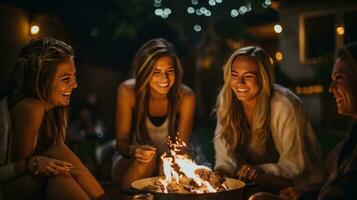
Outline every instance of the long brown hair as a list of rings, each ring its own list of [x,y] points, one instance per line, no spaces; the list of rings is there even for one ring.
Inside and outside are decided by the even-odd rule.
[[[177,127],[176,123],[177,119],[177,112],[182,93],[182,79],[183,73],[181,63],[178,57],[175,49],[172,44],[161,38],[153,39],[145,43],[138,51],[134,59],[134,77],[136,81],[135,85],[136,99],[134,113],[134,132],[139,143],[147,143],[151,141],[147,131],[146,120],[148,113],[149,97],[150,91],[149,86],[149,82],[154,70],[154,62],[163,56],[170,56],[173,58],[175,70],[175,82],[168,94],[168,99],[169,105],[168,105],[169,135],[174,136],[176,135]]]
[[[262,48],[254,46],[249,46],[237,50],[230,56],[224,67],[224,84],[219,93],[216,106],[217,112],[217,119],[223,128],[221,130],[216,137],[222,137],[227,141],[229,153],[233,154],[237,146],[243,144],[245,139],[244,136],[250,133],[252,134],[252,139],[250,145],[257,153],[263,153],[266,149],[266,142],[270,133],[270,101],[272,94],[272,90],[275,80],[273,67],[268,54]],[[259,66],[258,75],[257,77],[261,85],[260,93],[259,94],[257,104],[254,110],[251,131],[249,129],[248,123],[245,116],[242,104],[235,96],[230,84],[231,80],[231,72],[233,60],[239,56],[246,56],[255,60]]]
[[[17,60],[10,86],[12,87],[13,91],[9,98],[9,106],[11,107],[24,98],[35,98],[45,103],[50,101],[50,90],[53,83],[58,64],[59,64],[68,58],[73,57],[73,50],[71,46],[61,41],[50,38],[34,39],[30,43],[23,47]],[[66,133],[68,110],[68,106],[58,106],[60,107],[55,107],[45,112],[41,126],[37,138],[37,144],[34,151],[38,153],[47,149],[50,145],[64,142]]]

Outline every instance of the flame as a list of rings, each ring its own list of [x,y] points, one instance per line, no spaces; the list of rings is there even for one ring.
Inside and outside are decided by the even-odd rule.
[[[192,188],[191,192],[199,193],[212,192],[217,192],[217,190],[207,181],[201,178],[197,172],[197,171],[202,169],[206,170],[211,171],[209,168],[201,165],[197,165],[194,161],[190,159],[188,154],[183,150],[186,148],[186,144],[178,137],[175,138],[174,143],[169,136],[166,141],[170,148],[169,154],[165,153],[161,156],[163,163],[163,170],[165,178],[163,179],[159,178],[159,182],[163,185],[165,193],[168,193],[168,185],[173,182],[180,183],[180,179],[184,176],[193,181],[199,188]]]

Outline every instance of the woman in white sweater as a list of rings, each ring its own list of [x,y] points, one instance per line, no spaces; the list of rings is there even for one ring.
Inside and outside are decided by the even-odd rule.
[[[247,181],[257,181],[264,187],[276,192],[287,186],[296,184],[319,185],[323,180],[323,175],[321,168],[320,147],[304,111],[302,103],[296,95],[286,88],[274,84],[274,71],[269,56],[263,49],[253,46],[248,46],[235,51],[228,60],[224,68],[224,83],[217,100],[217,124],[214,141],[216,154],[215,170],[223,175],[240,178]]]

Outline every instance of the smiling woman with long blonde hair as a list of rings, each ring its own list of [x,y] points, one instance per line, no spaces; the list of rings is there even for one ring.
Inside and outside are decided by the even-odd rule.
[[[214,139],[216,154],[216,161],[215,168],[216,172],[250,181],[255,180],[275,191],[288,185],[303,182],[309,184],[319,184],[323,178],[322,174],[319,170],[320,164],[320,152],[319,145],[305,114],[302,103],[296,95],[286,88],[275,84],[273,67],[268,54],[261,47],[251,46],[239,49],[232,54],[224,67],[224,84],[217,99],[217,125]]]

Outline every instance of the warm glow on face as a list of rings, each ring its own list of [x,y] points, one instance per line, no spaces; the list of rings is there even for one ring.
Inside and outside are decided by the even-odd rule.
[[[344,27],[340,26],[336,28],[336,31],[338,35],[342,35],[346,32],[345,31]]]
[[[41,28],[37,25],[32,25],[30,30],[31,34],[31,35],[35,35],[39,33],[40,29]]]

